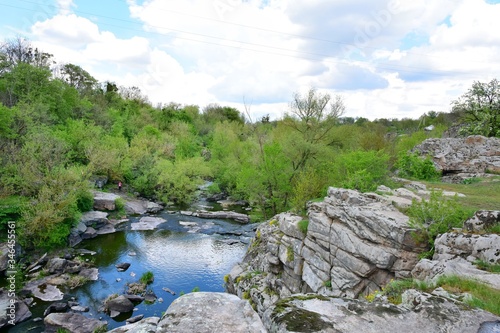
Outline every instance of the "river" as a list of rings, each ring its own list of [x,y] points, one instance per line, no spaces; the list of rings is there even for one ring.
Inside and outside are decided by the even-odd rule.
[[[161,316],[172,302],[183,293],[191,292],[195,288],[201,291],[224,291],[224,277],[236,263],[242,260],[253,232],[254,226],[240,224],[224,220],[201,219],[164,211],[156,215],[167,220],[157,230],[147,231],[130,231],[130,224],[136,222],[140,216],[130,218],[130,222],[124,225],[120,231],[83,241],[77,247],[97,252],[94,256],[86,255],[99,269],[99,279],[72,290],[65,290],[64,302],[73,298],[83,306],[87,306],[91,309],[83,315],[108,321],[108,330],[124,325],[127,318],[142,314],[146,317],[151,316]],[[152,304],[139,303],[133,313],[113,319],[100,310],[103,300],[113,293],[122,294],[126,292],[128,283],[138,281],[142,274],[148,271],[154,272],[154,282],[148,287],[157,295],[158,300]],[[37,305],[31,308],[33,315],[31,319],[10,328],[7,332],[44,332],[43,321],[34,323],[33,318],[43,317],[43,312],[50,303],[36,301]],[[124,272],[119,272],[114,264],[127,262],[132,265]],[[173,295],[162,289],[167,287],[177,294]],[[179,222],[196,222],[190,226],[183,225]]]

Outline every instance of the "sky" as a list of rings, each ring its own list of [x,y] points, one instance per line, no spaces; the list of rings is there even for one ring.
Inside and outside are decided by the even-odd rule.
[[[323,94],[342,95],[346,106],[344,116],[369,118],[417,118],[429,111],[451,111],[451,102],[467,91],[474,81],[487,82],[500,76],[500,0],[248,0],[0,0],[0,42],[22,35],[43,51],[53,54],[56,62],[78,64],[101,82],[112,81],[124,87],[138,86],[154,105],[172,102],[203,107],[211,103],[234,107],[249,114],[253,121],[267,115],[277,120],[288,112],[294,92],[303,94],[312,88]]]

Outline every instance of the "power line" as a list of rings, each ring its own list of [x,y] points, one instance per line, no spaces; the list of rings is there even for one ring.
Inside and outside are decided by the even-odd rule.
[[[356,61],[351,61],[336,59],[332,59],[332,55],[294,50],[272,46],[235,40],[203,34],[190,32],[182,30],[159,26],[149,25],[149,27],[174,31],[184,34],[198,36],[229,42],[275,50],[293,53],[291,54],[280,53],[264,50],[232,45],[223,44],[197,39],[178,36],[173,37],[174,38],[223,47],[227,47],[262,53],[308,60],[323,60],[327,62],[349,65],[353,65]],[[370,64],[379,69],[393,70],[402,72],[428,74],[429,75],[443,75],[452,74],[455,72],[434,71],[419,67],[395,65],[384,63],[370,63]],[[121,19],[88,12],[73,10],[73,12],[127,23],[131,23],[138,26],[140,23],[129,20]],[[100,24],[121,29],[144,33],[145,31],[101,22]],[[27,3],[50,7],[57,9],[62,9],[62,6],[50,5],[47,4],[43,5],[30,1],[24,0],[17,0]],[[37,10],[0,3],[2,6],[37,12]],[[167,34],[159,32],[147,32],[147,34],[152,34],[167,37],[171,37]],[[363,63],[369,63],[366,61],[357,61]],[[303,54],[307,56],[301,56],[296,54]]]

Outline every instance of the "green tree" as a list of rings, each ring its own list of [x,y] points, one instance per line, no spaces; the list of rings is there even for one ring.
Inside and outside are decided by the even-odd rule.
[[[470,89],[458,99],[453,102],[453,111],[463,113],[465,126],[463,128],[463,133],[471,135],[483,135],[489,137],[500,137],[500,86],[497,79],[493,79],[487,83],[475,81]]]
[[[292,101],[290,105],[290,113],[285,116],[284,124],[290,127],[300,134],[301,140],[306,144],[301,146],[297,151],[298,155],[292,162],[294,171],[303,169],[307,164],[310,159],[315,157],[315,150],[312,145],[321,143],[328,144],[328,134],[334,128],[338,121],[338,117],[342,115],[345,110],[345,106],[342,97],[337,95],[334,99],[328,94],[319,93],[312,87],[304,97],[299,93],[295,93]]]

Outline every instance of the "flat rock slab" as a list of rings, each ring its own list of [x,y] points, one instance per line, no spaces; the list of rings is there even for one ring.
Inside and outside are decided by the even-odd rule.
[[[104,224],[108,222],[108,213],[100,211],[89,211],[84,213],[83,212],[80,222],[88,226],[99,224]]]
[[[80,314],[74,313],[50,313],[44,320],[45,328],[45,332],[49,333],[56,332],[62,330],[66,330],[73,333],[92,333],[102,328],[103,327],[107,327],[107,322],[91,318],[88,318]]]
[[[261,320],[248,301],[242,300],[236,296],[225,293],[193,292],[178,298],[169,307],[159,323],[156,332],[181,333],[189,332],[206,333],[220,332],[243,333],[263,333],[267,332]]]
[[[153,217],[147,216],[149,217],[142,217],[138,222],[134,223],[131,224],[131,230],[139,231],[148,230],[153,230],[157,228],[158,226],[166,221],[165,219],[158,217]]]
[[[23,290],[29,291],[33,296],[43,301],[51,302],[55,301],[59,301],[63,299],[64,294],[55,286],[47,283],[49,280],[54,279],[57,275],[51,275],[40,280],[34,281],[28,283],[24,286]]]
[[[217,211],[213,212],[205,211],[198,211],[192,215],[195,216],[202,218],[219,219],[230,219],[243,224],[246,224],[250,222],[250,218],[248,215],[231,211]]]
[[[157,325],[160,319],[159,317],[150,317],[141,320],[135,323],[125,325],[114,329],[107,333],[145,333],[156,332]]]
[[[112,193],[101,192],[95,191],[94,194],[94,209],[97,210],[102,211],[109,210],[107,211],[112,211],[116,209],[115,200],[121,197],[117,195]]]
[[[156,203],[145,200],[125,198],[125,210],[127,214],[140,215],[147,213],[156,213],[162,210],[164,207]]]
[[[397,306],[391,303],[377,302],[370,303],[363,301],[345,298],[334,298],[316,295],[295,295],[280,301],[279,307],[271,307],[265,312],[263,320],[268,328],[277,333],[300,332],[320,332],[343,333],[359,332],[370,333],[409,333],[432,332],[465,333],[477,333],[482,323],[489,321],[495,321],[500,318],[486,311],[469,309],[450,301],[445,298],[410,290],[403,294],[403,304]]]

